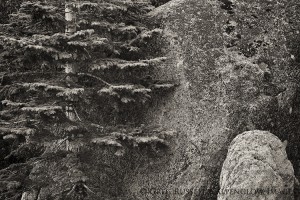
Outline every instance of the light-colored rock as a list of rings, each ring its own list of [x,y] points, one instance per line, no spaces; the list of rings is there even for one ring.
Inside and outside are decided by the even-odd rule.
[[[38,195],[38,192],[35,190],[31,191],[27,191],[22,194],[21,200],[36,200]]]
[[[294,199],[294,172],[292,164],[287,157],[285,144],[280,141],[279,138],[269,132],[255,130],[242,133],[235,138],[230,145],[228,153],[222,169],[220,180],[220,190],[218,196],[218,200],[281,200],[290,200]]]

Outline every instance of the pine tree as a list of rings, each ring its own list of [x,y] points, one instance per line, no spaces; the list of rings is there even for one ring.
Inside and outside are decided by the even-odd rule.
[[[151,0],[151,4],[156,7],[160,6],[170,1],[171,0]]]
[[[175,87],[173,82],[153,80],[153,70],[166,60],[166,57],[158,57],[161,53],[156,43],[160,42],[162,30],[155,27],[150,28],[144,22],[146,14],[154,8],[149,3],[111,0],[101,1],[46,1],[42,2],[34,1],[23,2],[17,11],[9,15],[9,23],[0,25],[0,70],[1,85],[0,100],[1,146],[0,199],[34,199],[38,196],[42,199],[50,198],[67,199],[94,199],[122,195],[122,180],[127,171],[138,166],[139,162],[151,154],[158,155],[161,149],[167,148],[169,139],[175,133],[160,128],[143,125],[143,114],[146,108],[150,106],[153,99]],[[106,191],[109,187],[118,188],[118,192]],[[105,180],[100,176],[109,176]]]

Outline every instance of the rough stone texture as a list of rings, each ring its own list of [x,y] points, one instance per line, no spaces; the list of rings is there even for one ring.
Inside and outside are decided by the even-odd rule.
[[[29,192],[28,190],[26,193],[25,191],[22,195],[21,200],[36,200],[38,195],[38,192],[36,191],[31,191]]]
[[[131,179],[129,191],[134,194],[136,199],[217,199],[219,177],[229,144],[236,135],[245,131],[260,129],[270,131],[282,139],[287,139],[293,143],[292,135],[299,127],[299,123],[294,122],[290,123],[299,111],[298,104],[295,100],[298,92],[299,40],[299,1],[278,0],[274,1],[262,0],[173,0],[155,10],[150,16],[154,20],[161,22],[164,29],[164,52],[170,59],[166,65],[156,70],[158,78],[169,80],[170,78],[177,81],[181,84],[169,99],[158,101],[155,109],[151,110],[148,119],[154,123],[177,130],[180,134],[177,145],[171,149],[172,154],[167,160],[158,162],[151,161]]]
[[[291,162],[288,160],[285,148],[287,147],[279,140],[279,138],[267,131],[259,131],[255,130],[242,133],[233,140],[229,148],[228,154],[222,168],[220,180],[220,191],[218,196],[218,200],[236,200],[251,199],[255,200],[266,199],[272,200],[274,199],[283,200],[294,199],[294,195],[293,191],[294,187],[294,171]],[[279,194],[281,190],[283,193]]]

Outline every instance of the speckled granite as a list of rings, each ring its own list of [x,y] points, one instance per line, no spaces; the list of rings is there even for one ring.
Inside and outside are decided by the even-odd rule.
[[[171,153],[166,160],[158,162],[151,162],[132,179],[129,191],[136,194],[136,199],[184,199],[188,200],[217,199],[220,172],[227,153],[228,146],[235,136],[248,130],[269,130],[282,139],[288,139],[300,125],[292,124],[293,128],[288,123],[295,115],[297,107],[295,103],[299,77],[298,72],[299,58],[299,9],[300,3],[296,1],[280,0],[275,1],[263,0],[173,0],[152,12],[149,16],[152,20],[162,24],[164,31],[163,51],[170,59],[166,64],[157,70],[157,77],[164,79],[173,79],[181,83],[175,93],[166,100],[159,101],[154,109],[147,114],[148,120],[179,131],[178,143],[171,149]]]

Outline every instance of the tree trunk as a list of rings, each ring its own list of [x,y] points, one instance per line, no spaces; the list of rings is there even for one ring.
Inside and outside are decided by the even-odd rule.
[[[71,35],[75,33],[76,31],[76,12],[74,12],[74,8],[76,8],[76,2],[68,0],[66,0],[65,7],[65,15],[66,25],[65,34],[67,35]],[[75,74],[76,76],[77,70],[76,65],[75,65],[72,63],[66,63],[64,67],[65,67],[65,73],[67,74],[66,78],[66,82],[69,88],[77,82]],[[76,117],[74,111],[74,107],[73,109],[72,105],[68,105],[70,106],[66,106],[65,110],[67,118],[72,121],[76,121]]]
[[[76,32],[76,13],[74,11],[75,3],[72,1],[66,1],[65,6],[65,18],[67,25],[66,23],[66,28],[65,33],[68,35],[72,34]]]

